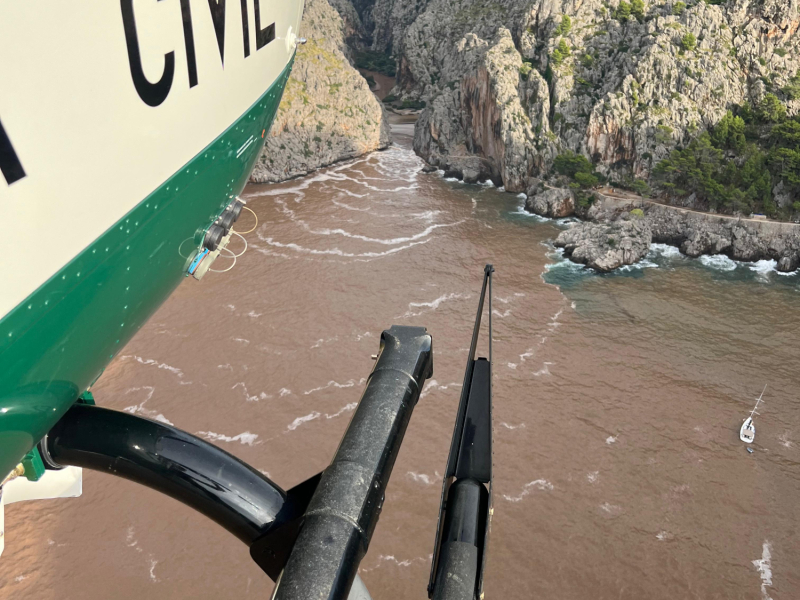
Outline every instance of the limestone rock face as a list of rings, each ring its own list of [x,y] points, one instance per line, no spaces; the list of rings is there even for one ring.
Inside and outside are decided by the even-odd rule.
[[[303,175],[325,166],[389,146],[390,134],[383,107],[370,90],[365,80],[351,65],[346,55],[345,37],[356,23],[346,27],[341,17],[326,0],[307,0],[300,35],[308,39],[307,43],[299,47],[295,65],[263,152],[251,176],[252,182],[276,182]]]
[[[733,104],[758,103],[767,92],[777,93],[793,115],[800,112],[800,100],[791,100],[781,90],[800,67],[800,0],[730,0],[722,6],[690,1],[684,9],[673,0],[645,0],[643,13],[626,18],[618,12],[618,0],[418,0],[355,0],[375,50],[390,50],[398,60],[398,83],[394,94],[428,103],[416,130],[415,148],[422,157],[443,169],[453,167],[469,155],[483,159],[481,177],[500,178],[508,191],[524,191],[526,177],[542,177],[550,168],[555,155],[568,149],[598,161],[601,172],[645,177],[660,159],[718,121]]]
[[[723,254],[740,261],[775,260],[779,271],[794,271],[800,264],[800,226],[793,223],[763,222],[710,215],[653,203],[644,208],[644,218],[652,232],[653,242],[670,244],[679,247],[682,253],[694,257],[702,255]]]
[[[574,193],[569,189],[555,188],[547,188],[534,194],[529,193],[525,203],[525,209],[535,214],[552,218],[562,218],[572,215],[575,211]]]
[[[643,258],[649,252],[652,236],[650,229],[644,219],[633,218],[602,224],[584,222],[577,224],[560,234],[555,242],[555,246],[564,249],[565,255],[575,262],[584,264],[600,272],[609,272],[622,266],[634,264]]]

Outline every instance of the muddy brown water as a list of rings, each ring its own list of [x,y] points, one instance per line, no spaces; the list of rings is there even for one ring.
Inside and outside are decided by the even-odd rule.
[[[800,597],[800,453],[800,405],[796,396],[800,356],[800,278],[778,276],[769,262],[742,266],[722,257],[690,260],[657,246],[642,267],[600,277],[565,262],[548,244],[565,224],[520,214],[521,199],[487,186],[470,186],[419,171],[423,164],[410,150],[411,125],[395,126],[397,146],[280,186],[250,186],[245,193],[260,222],[233,270],[185,282],[109,367],[93,391],[101,405],[164,420],[217,443],[288,488],[327,466],[357,402],[382,330],[394,323],[425,325],[434,337],[434,374],[416,408],[389,486],[385,507],[360,573],[376,600],[424,598],[441,482],[484,263],[496,265],[494,316],[495,509],[486,584],[486,598],[611,599],[670,598],[780,600]],[[169,498],[104,473],[85,472],[82,498],[16,504],[6,508],[6,552],[0,560],[0,598],[71,599],[268,598],[273,584],[251,561],[246,548],[218,526]],[[764,385],[769,383],[751,456],[738,439],[737,429]]]

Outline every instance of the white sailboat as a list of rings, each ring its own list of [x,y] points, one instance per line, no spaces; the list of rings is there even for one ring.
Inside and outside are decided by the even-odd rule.
[[[740,440],[748,444],[753,443],[755,435],[755,428],[753,420],[753,415],[759,414],[755,411],[762,400],[762,398],[767,386],[765,384],[765,387],[758,399],[755,406],[748,417],[744,421],[740,430]]]

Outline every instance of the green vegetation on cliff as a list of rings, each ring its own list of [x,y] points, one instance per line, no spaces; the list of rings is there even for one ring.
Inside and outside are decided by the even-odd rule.
[[[755,111],[748,105],[739,108],[737,117],[730,111],[711,131],[702,133],[684,148],[675,150],[654,168],[653,178],[664,189],[679,196],[693,194],[712,209],[744,213],[759,212],[778,218],[789,218],[793,212],[800,212],[800,202],[796,201],[780,210],[773,194],[780,183],[781,194],[793,198],[800,196],[800,115],[786,120],[786,108],[773,94],[767,94]]]
[[[387,54],[365,50],[354,52],[354,60],[357,68],[372,71],[378,72],[391,77],[396,77],[396,63],[393,57]]]

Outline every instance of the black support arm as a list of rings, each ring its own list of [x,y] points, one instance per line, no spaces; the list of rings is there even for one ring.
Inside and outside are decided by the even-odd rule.
[[[357,409],[331,465],[326,469],[306,511],[303,525],[275,592],[274,600],[339,600],[347,597],[361,561],[366,552],[384,500],[384,493],[413,409],[419,397],[424,381],[432,375],[432,340],[424,328],[394,326],[382,334],[380,354]]]

